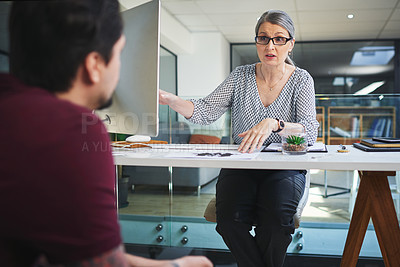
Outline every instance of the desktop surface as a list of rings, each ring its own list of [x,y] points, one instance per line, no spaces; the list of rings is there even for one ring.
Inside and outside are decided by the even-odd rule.
[[[365,152],[351,146],[349,146],[349,153],[341,153],[337,152],[338,146],[332,145],[327,145],[328,153],[308,153],[304,155],[286,155],[279,152],[258,152],[254,158],[250,159],[220,158],[179,158],[169,157],[172,149],[147,149],[115,150],[114,155],[115,165],[156,166],[189,167],[240,168],[269,169],[318,169],[341,170],[391,171],[400,170],[400,153],[396,152]],[[221,150],[209,150],[217,152]],[[188,145],[194,147],[197,145]]]

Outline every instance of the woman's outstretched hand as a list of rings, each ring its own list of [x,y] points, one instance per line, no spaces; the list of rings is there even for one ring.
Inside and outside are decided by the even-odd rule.
[[[258,124],[249,130],[242,133],[238,134],[238,136],[243,138],[243,139],[238,149],[239,152],[246,153],[246,152],[250,153],[254,152],[255,148],[260,149],[265,141],[270,135],[273,130],[277,130],[277,121],[271,118],[267,118],[262,121]]]
[[[177,96],[173,94],[160,89],[159,92],[159,104],[164,105],[169,105],[173,103],[175,98],[177,98]]]
[[[175,111],[187,118],[190,118],[192,115],[194,110],[194,106],[192,102],[185,100],[184,100],[178,96],[160,89],[159,90],[159,104],[163,105],[167,105]]]

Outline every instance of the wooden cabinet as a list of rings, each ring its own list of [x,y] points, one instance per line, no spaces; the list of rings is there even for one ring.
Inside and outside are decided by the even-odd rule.
[[[316,119],[317,119],[319,123],[319,127],[318,132],[317,142],[325,142],[325,107],[321,106],[317,106],[316,109]]]
[[[327,144],[329,145],[344,144],[349,145],[359,141],[364,138],[378,137],[391,137],[395,135],[396,123],[395,107],[354,107],[339,106],[335,107],[328,107]]]

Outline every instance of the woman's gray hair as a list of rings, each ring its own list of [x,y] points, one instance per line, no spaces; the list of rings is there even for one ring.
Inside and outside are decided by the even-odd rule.
[[[292,20],[289,15],[285,12],[280,10],[271,10],[267,11],[259,18],[255,28],[255,33],[257,37],[259,30],[259,29],[261,25],[265,22],[268,22],[272,24],[278,25],[282,27],[288,31],[290,37],[294,38],[295,36],[295,31],[294,24]],[[292,59],[288,56],[285,61],[285,62],[289,64],[294,65],[294,63]]]

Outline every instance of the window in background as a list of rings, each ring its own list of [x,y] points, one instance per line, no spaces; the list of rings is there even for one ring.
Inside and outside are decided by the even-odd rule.
[[[395,63],[400,56],[396,50],[397,41],[391,40],[378,41],[299,42],[295,45],[292,58],[297,66],[308,71],[314,77],[316,96],[316,104],[321,110],[324,115],[323,126],[325,132],[320,134],[320,139],[330,145],[331,137],[344,137],[342,139],[337,139],[334,143],[340,142],[344,144],[351,144],[363,138],[371,136],[372,132],[379,133],[371,129],[375,124],[370,113],[382,110],[383,107],[400,107],[400,89],[397,83],[400,73]],[[232,69],[240,65],[258,62],[255,44],[232,44]],[[355,115],[349,119],[343,119],[341,125],[346,128],[342,135],[338,136],[338,131],[333,131],[331,127],[340,127],[332,124],[329,107],[367,107],[371,109],[354,111]],[[390,125],[382,131],[382,136],[399,136],[399,119],[400,115],[398,108],[394,108],[390,114]],[[334,116],[340,116],[340,112]]]
[[[293,52],[293,58],[298,66],[305,69],[310,72],[315,81],[316,94],[346,94],[357,95],[380,94],[391,94],[395,93],[394,82],[394,60],[395,50],[393,41],[353,41],[351,42],[329,42],[307,43],[300,43],[296,44]]]
[[[316,94],[354,94],[358,95],[377,94],[389,94],[400,93],[399,88],[395,89],[394,82],[395,69],[394,65],[395,57],[395,41],[344,41],[342,42],[298,42],[295,46],[292,57],[296,65],[301,68],[305,69],[313,76],[315,83]],[[255,63],[259,61],[256,51],[255,44],[234,44],[232,47],[232,69],[239,65]]]

